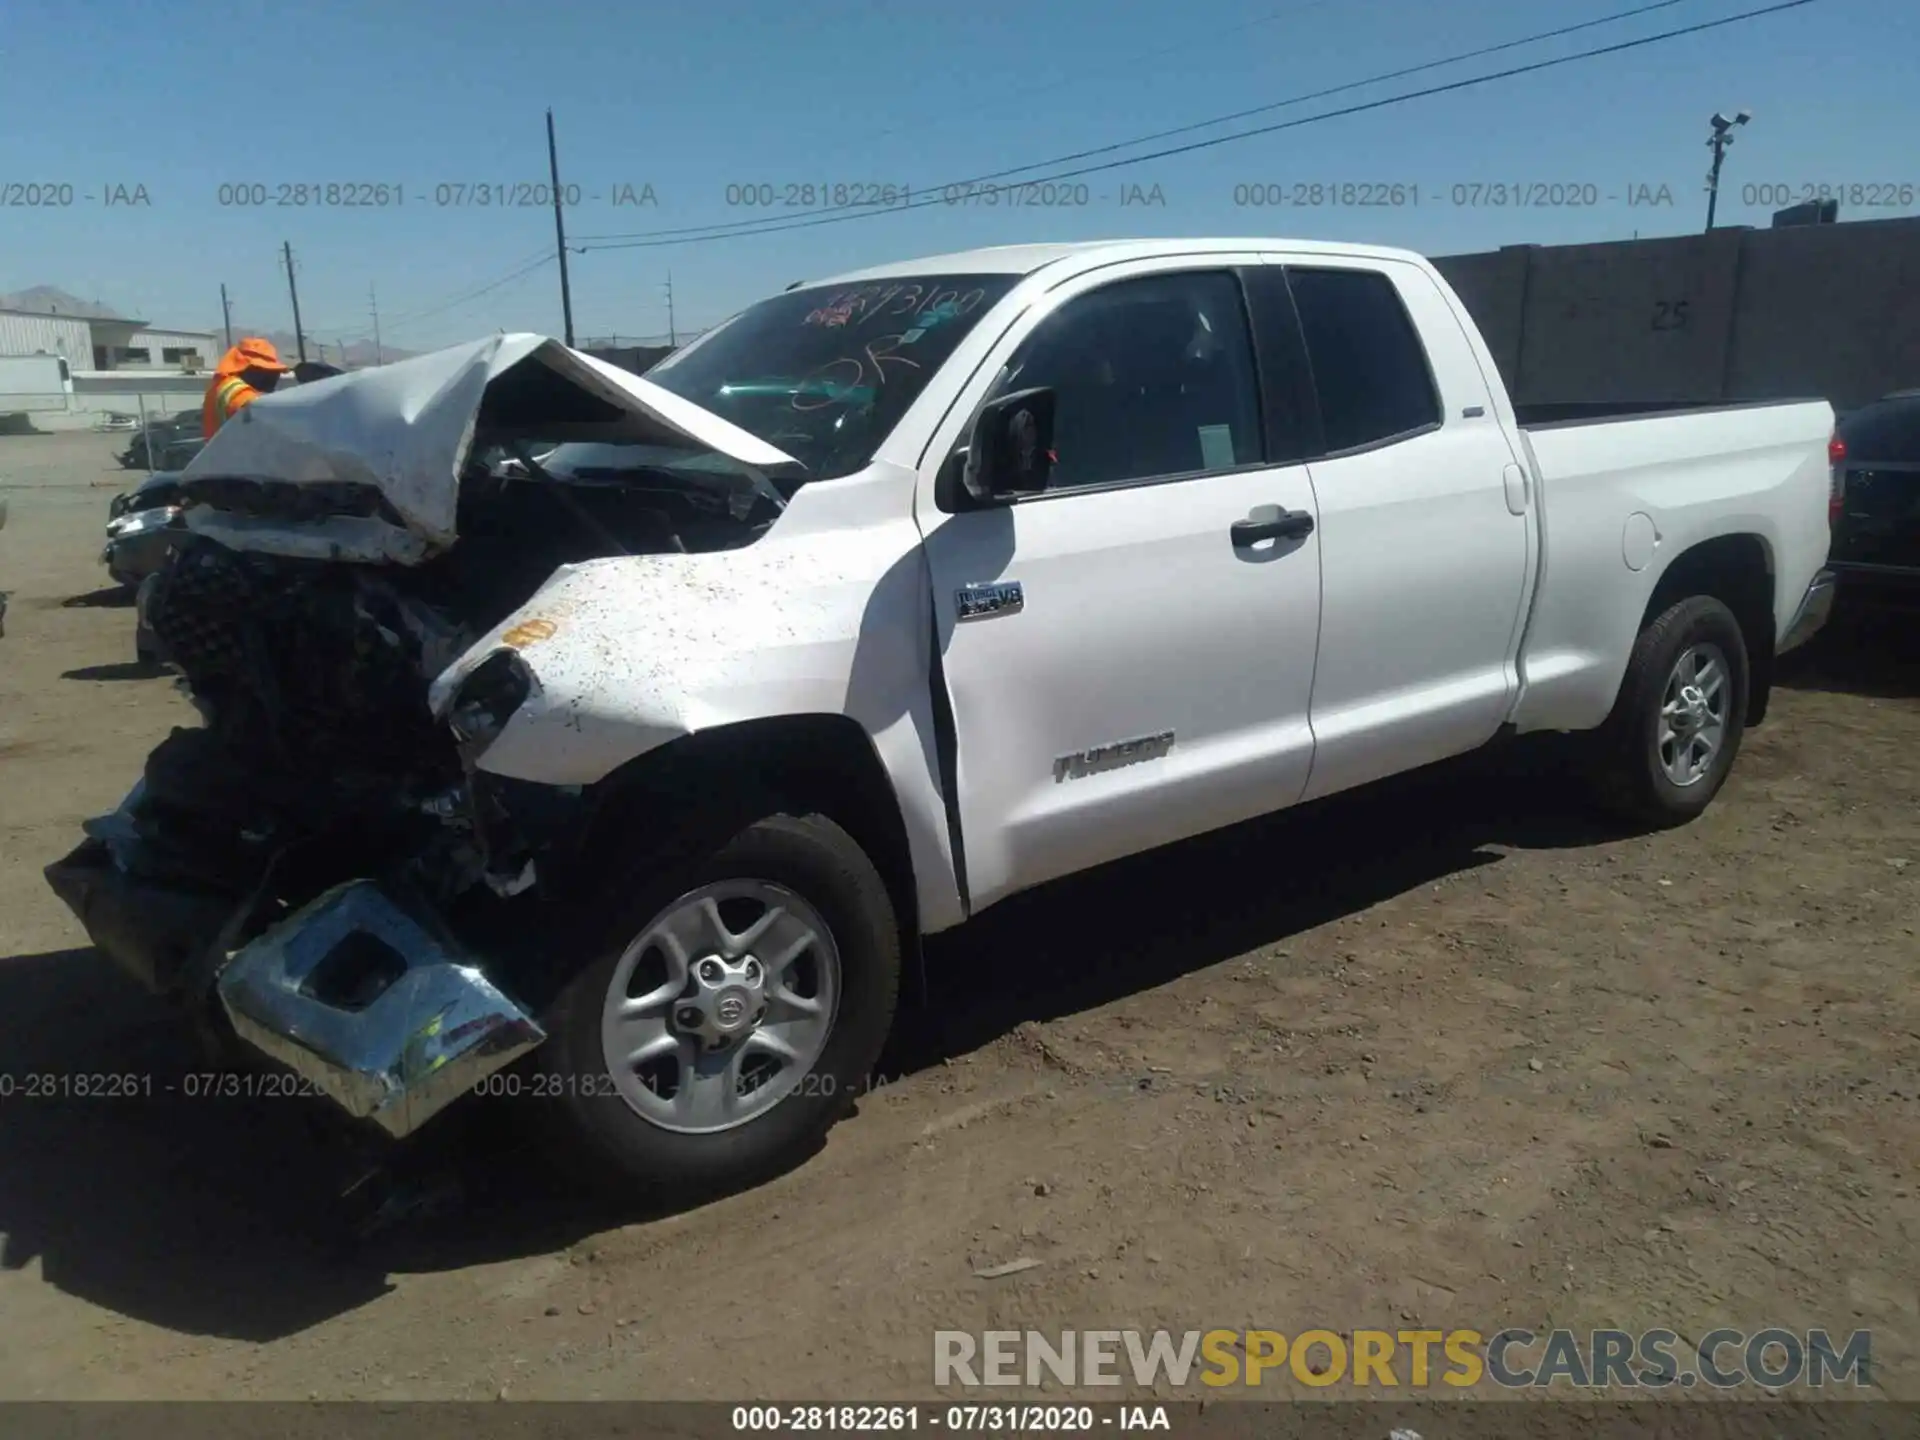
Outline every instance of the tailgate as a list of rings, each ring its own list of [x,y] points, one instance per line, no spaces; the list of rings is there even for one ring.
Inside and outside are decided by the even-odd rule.
[[[1920,463],[1870,464],[1846,469],[1831,551],[1831,560],[1844,564],[1898,567],[1920,569]]]

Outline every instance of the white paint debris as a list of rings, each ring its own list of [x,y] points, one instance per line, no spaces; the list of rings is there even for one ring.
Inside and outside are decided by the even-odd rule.
[[[995,1279],[1023,1272],[1040,1266],[1045,1262],[1029,1257],[1024,1257],[1003,1264],[974,1271],[975,1277],[985,1279]]]

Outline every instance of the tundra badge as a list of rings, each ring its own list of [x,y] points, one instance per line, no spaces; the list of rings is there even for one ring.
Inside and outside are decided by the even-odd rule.
[[[1172,748],[1175,738],[1174,731],[1165,731],[1158,734],[1101,746],[1057,758],[1052,769],[1056,783],[1079,778],[1143,761],[1164,757]]]
[[[962,621],[1021,612],[1024,606],[1023,589],[1019,582],[989,582],[965,585],[956,591],[957,618]]]

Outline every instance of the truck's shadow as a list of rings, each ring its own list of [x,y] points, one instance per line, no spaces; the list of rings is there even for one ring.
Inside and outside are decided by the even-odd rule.
[[[132,608],[136,602],[136,592],[132,586],[113,585],[52,602],[61,608]]]
[[[267,1342],[358,1306],[388,1289],[390,1273],[439,1269],[546,1252],[637,1216],[554,1196],[545,1165],[524,1163],[470,1103],[440,1120],[433,1155],[452,1155],[466,1198],[451,1214],[360,1248],[341,1246],[339,1187],[349,1173],[344,1150],[307,1122],[307,1102],[191,1096],[196,1054],[169,1014],[118,980],[90,949],[0,959],[0,1051],[13,1093],[0,1108],[0,1269],[38,1264],[45,1282],[105,1308],[179,1331]],[[1025,1022],[1085,1009],[1236,956],[1453,873],[1499,862],[1496,846],[1561,849],[1607,838],[1565,804],[1565,788],[1478,761],[1441,768],[1124,863],[997,906],[961,936],[929,945],[929,1008],[903,1021],[887,1062],[888,1074],[908,1072],[973,1049]],[[77,1098],[76,1081],[97,1092],[115,1075],[134,1077],[134,1097]],[[29,1098],[26,1084],[55,1092]]]

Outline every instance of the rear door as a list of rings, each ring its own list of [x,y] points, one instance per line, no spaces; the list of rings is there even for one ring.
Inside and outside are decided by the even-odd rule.
[[[1299,436],[1262,387],[1239,266],[1256,260],[1246,255],[1135,262],[1067,281],[1015,322],[963,392],[923,459],[919,506],[937,622],[938,674],[952,705],[965,873],[974,911],[1030,885],[1294,803],[1307,780],[1314,747],[1308,718],[1319,611],[1320,569],[1312,490]],[[939,481],[975,410],[988,395],[1042,385],[1056,390],[1056,470],[1044,494],[968,509]],[[1289,533],[1252,540],[1235,526],[1284,518]]]
[[[1519,688],[1516,664],[1535,530],[1530,487],[1494,410],[1491,391],[1460,322],[1430,278],[1416,266],[1398,261],[1317,257],[1288,260],[1285,271],[1303,335],[1320,419],[1322,451],[1310,466],[1320,519],[1323,618],[1311,713],[1317,755],[1304,798],[1310,799],[1470,750],[1495,736]]]

